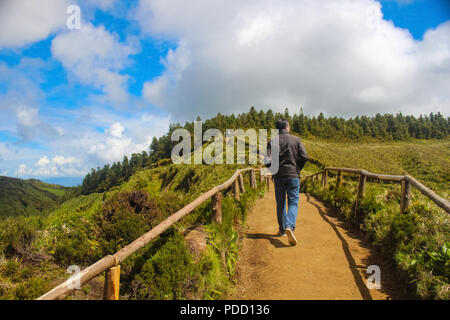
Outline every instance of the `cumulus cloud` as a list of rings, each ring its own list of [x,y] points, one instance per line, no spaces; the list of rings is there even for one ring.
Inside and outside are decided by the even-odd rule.
[[[47,156],[45,156],[41,158],[40,159],[37,163],[37,166],[42,167],[44,167],[50,164],[50,161]]]
[[[69,2],[65,0],[42,0],[38,1],[20,0],[5,0],[0,2],[0,49],[5,48],[17,48],[46,38],[51,34],[64,27],[67,17],[66,10]]]
[[[32,172],[32,170],[28,168],[25,164],[20,164],[17,170],[17,176],[21,177],[24,176],[30,175]]]
[[[76,111],[78,114],[73,117],[79,117],[79,121],[67,125],[66,132],[63,136],[54,139],[49,144],[50,150],[57,150],[66,156],[62,158],[58,156],[53,157],[51,161],[49,157],[39,160],[45,163],[47,169],[53,165],[64,165],[69,168],[77,168],[85,174],[92,168],[116,161],[121,161],[124,156],[129,156],[133,153],[139,153],[144,150],[148,151],[151,141],[154,136],[158,137],[167,131],[170,122],[170,118],[146,113],[139,114],[127,119],[120,116],[109,111],[99,108],[92,111],[92,115],[87,111],[82,112]],[[99,125],[107,125],[103,132],[97,129]],[[42,174],[45,172],[41,171],[38,173]],[[75,158],[68,155],[75,155]],[[83,175],[80,172],[77,176]],[[46,162],[49,160],[50,164]]]
[[[170,122],[168,118],[162,118],[151,115],[145,114],[137,119],[124,120],[128,129],[126,130],[122,124],[118,122],[113,123],[109,128],[105,129],[105,135],[102,139],[98,139],[94,142],[88,142],[92,140],[92,136],[85,136],[83,140],[85,145],[89,145],[87,152],[90,156],[96,157],[104,162],[108,162],[121,161],[124,156],[134,153],[141,153],[144,149],[148,151],[151,141],[154,136],[159,136],[163,132],[167,131]],[[148,127],[146,129],[146,123]]]
[[[109,32],[102,26],[96,27],[89,23],[84,22],[80,30],[73,30],[59,34],[53,39],[51,47],[52,55],[61,62],[71,75],[84,84],[90,85],[103,91],[105,95],[104,97],[106,101],[116,106],[124,106],[128,101],[128,95],[127,84],[130,77],[120,71],[130,64],[129,56],[138,52],[139,49],[135,42],[125,43],[119,42],[118,36]]]
[[[415,41],[408,30],[395,27],[392,22],[383,19],[380,3],[373,0],[325,0],[321,1],[299,0],[272,1],[268,0],[232,1],[188,1],[140,0],[134,15],[147,35],[178,41],[177,49],[169,51],[163,62],[166,68],[162,75],[145,83],[141,94],[147,101],[171,113],[174,117],[192,119],[195,115],[210,116],[218,112],[241,112],[253,106],[283,111],[286,106],[297,112],[300,105],[307,113],[323,112],[330,115],[353,116],[359,114],[394,113],[399,111],[410,114],[437,111],[448,113],[450,108],[450,96],[448,92],[450,85],[450,21],[425,34],[422,41]]]
[[[108,133],[113,137],[117,138],[121,138],[124,131],[125,130],[123,126],[118,122],[116,122],[108,129],[105,131]]]
[[[77,176],[82,175],[86,170],[79,166],[82,164],[76,158],[72,157],[66,157],[59,155],[52,157],[51,161],[47,156],[42,156],[36,164],[35,170],[29,173],[30,174],[32,173],[37,176],[43,176],[47,177],[52,176],[52,177],[59,176]]]

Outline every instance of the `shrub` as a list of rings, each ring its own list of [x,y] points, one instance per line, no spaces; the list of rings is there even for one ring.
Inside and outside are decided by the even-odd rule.
[[[136,264],[137,272],[131,284],[131,298],[138,299],[179,299],[183,297],[183,287],[186,280],[192,273],[193,268],[193,263],[189,253],[185,245],[183,237],[172,229],[164,238],[165,242],[155,253],[154,248],[150,248],[144,256],[152,255],[142,264],[142,268],[138,265],[143,262],[141,261]]]
[[[17,218],[5,220],[0,230],[0,253],[2,250],[6,257],[11,257],[15,256],[24,257],[28,257],[31,252],[31,245],[36,236],[37,226],[37,222],[35,218],[18,217]]]
[[[160,211],[155,202],[149,200],[147,192],[143,191],[124,191],[117,194],[103,204],[102,213],[97,219],[97,226],[99,230],[99,241],[103,249],[104,254],[111,254],[138,238],[150,229],[153,225],[153,221],[161,215]]]
[[[6,264],[5,265],[4,270],[3,272],[5,276],[10,277],[14,277],[17,272],[18,272],[20,265],[19,263],[13,260],[8,260]]]
[[[67,233],[61,232],[57,235],[58,240],[53,251],[53,256],[56,262],[63,265],[82,264],[89,264],[100,258],[102,254],[96,241],[91,239],[93,233],[88,229],[80,225]]]
[[[16,299],[21,300],[33,300],[37,298],[43,294],[48,290],[48,282],[46,279],[37,277],[30,280],[24,283],[18,285],[15,290],[15,295]]]

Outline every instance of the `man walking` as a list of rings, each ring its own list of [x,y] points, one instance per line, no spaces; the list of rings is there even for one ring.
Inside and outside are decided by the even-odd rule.
[[[288,121],[284,119],[276,121],[276,128],[279,129],[279,141],[278,145],[279,155],[279,167],[278,172],[274,173],[274,178],[275,192],[277,207],[277,217],[279,228],[279,236],[288,236],[288,240],[291,245],[296,245],[297,241],[294,234],[298,210],[298,206],[300,182],[300,172],[309,158],[299,137],[289,134],[290,128]],[[272,148],[275,152],[274,138],[267,145],[267,157],[266,166],[270,164],[272,157]],[[287,199],[287,211],[286,208],[286,197]]]

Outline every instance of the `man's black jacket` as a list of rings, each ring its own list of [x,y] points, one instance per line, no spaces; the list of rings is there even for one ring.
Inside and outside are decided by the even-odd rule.
[[[303,145],[299,137],[289,134],[287,130],[284,129],[279,131],[279,168],[278,172],[274,175],[275,178],[280,177],[286,177],[299,178],[300,172],[306,163],[309,158]],[[270,166],[271,161],[272,157],[272,151],[273,139],[267,144],[267,155],[266,166]]]

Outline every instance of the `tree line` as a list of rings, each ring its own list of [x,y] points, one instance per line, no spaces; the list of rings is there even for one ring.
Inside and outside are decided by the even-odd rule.
[[[202,130],[206,131],[212,127],[224,132],[228,129],[249,129],[274,128],[277,120],[281,118],[287,119],[291,126],[291,132],[305,138],[315,138],[339,141],[402,141],[412,139],[443,139],[448,137],[450,133],[450,118],[445,118],[441,113],[424,115],[417,117],[399,113],[395,115],[389,114],[370,116],[358,116],[347,119],[340,117],[325,117],[322,112],[317,116],[304,115],[301,108],[299,113],[290,114],[287,108],[283,113],[275,113],[271,110],[258,111],[252,106],[249,112],[239,114],[223,115],[219,112],[215,117],[203,121]],[[152,142],[149,147],[149,153],[143,151],[139,154],[132,154],[129,159],[126,155],[121,162],[115,162],[111,165],[107,164],[102,168],[93,169],[86,176],[81,187],[81,194],[87,194],[98,192],[104,192],[126,180],[138,170],[160,160],[170,158],[172,147],[178,142],[171,142],[171,136],[173,131],[178,128],[187,129],[193,137],[194,129],[194,122],[186,122],[183,126],[179,123],[170,125],[168,133],[159,138],[153,138]],[[199,116],[195,121],[201,121]]]

